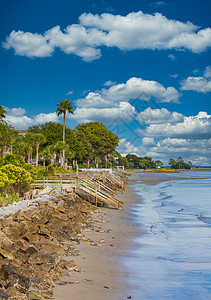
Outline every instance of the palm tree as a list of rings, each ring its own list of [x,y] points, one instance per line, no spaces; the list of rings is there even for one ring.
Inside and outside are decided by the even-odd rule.
[[[62,113],[64,118],[63,125],[63,143],[65,143],[65,121],[66,113],[68,112],[72,114],[73,114],[73,110],[72,103],[68,100],[63,100],[58,102],[60,103],[58,105],[57,103],[57,108],[56,112],[59,117]],[[63,153],[62,166],[64,166],[65,154],[65,149],[63,149]]]
[[[54,163],[54,157],[55,149],[55,145],[52,145],[48,146],[48,147],[50,155],[50,164],[53,165]]]
[[[45,160],[47,159],[51,159],[51,154],[49,148],[50,147],[47,147],[41,151],[40,156],[41,158],[42,156],[43,162],[43,166],[45,169]]]
[[[28,143],[27,144],[24,140],[20,140],[15,144],[14,149],[14,153],[18,155],[20,155],[21,158],[23,158],[31,152],[31,149]]]
[[[35,133],[37,134],[34,134],[34,139],[36,146],[36,167],[38,167],[38,162],[39,152],[38,154],[40,144],[41,144],[45,143],[46,139],[44,135],[39,133]]]
[[[28,154],[28,163],[31,163],[32,161],[32,153],[35,142],[35,134],[30,132],[29,132],[25,135],[25,139],[28,144],[30,148],[30,152]]]
[[[62,150],[64,154],[64,150],[68,150],[69,149],[69,145],[68,145],[63,142],[57,142],[57,144],[55,146],[55,150],[59,153],[60,157],[60,166],[62,167],[64,166],[63,163]]]

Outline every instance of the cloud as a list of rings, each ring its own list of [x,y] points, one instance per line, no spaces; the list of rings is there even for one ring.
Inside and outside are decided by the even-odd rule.
[[[57,47],[66,54],[73,54],[79,56],[83,60],[88,62],[97,59],[101,58],[101,51],[100,47],[116,47],[122,50],[145,49],[157,50],[168,49],[172,49],[179,50],[183,49],[198,53],[205,51],[211,46],[211,28],[199,29],[199,27],[189,22],[184,23],[176,20],[169,19],[159,13],[151,14],[145,14],[140,11],[130,13],[126,16],[116,15],[105,13],[100,15],[96,14],[86,13],[82,14],[79,18],[79,24],[68,25],[63,31],[58,25],[40,34],[13,30],[2,45],[6,49],[14,49],[16,55],[26,56],[31,58],[52,56]],[[160,1],[156,3],[161,3],[164,1]]]
[[[7,116],[12,116],[19,117],[23,116],[26,112],[26,111],[25,109],[20,107],[18,108],[13,108],[11,109],[6,107],[5,109],[6,111]]]
[[[65,94],[67,95],[71,95],[75,92],[72,91],[70,91]]]
[[[91,92],[85,97],[87,98],[80,99],[75,102],[78,107],[94,108],[111,107],[118,107],[120,102],[127,102],[133,99],[140,99],[149,101],[153,98],[156,98],[158,102],[173,102],[178,103],[178,99],[180,95],[178,91],[174,87],[169,87],[165,88],[164,86],[159,83],[155,81],[144,80],[140,78],[132,77],[125,83],[118,84],[114,85],[107,89],[103,88],[101,91]]]
[[[141,135],[149,137],[173,137],[180,138],[203,139],[207,139],[211,137],[211,115],[209,115],[205,112],[199,112],[198,116],[193,116],[185,117],[183,122],[173,124],[169,122],[161,124],[151,124],[146,128],[141,130],[137,130]]]
[[[111,86],[116,84],[116,82],[108,81],[104,83],[104,86]]]
[[[211,66],[207,66],[204,71],[203,77],[189,77],[181,82],[181,90],[191,90],[199,92],[206,93],[211,91]],[[198,70],[194,70],[197,72],[198,72]]]
[[[208,79],[204,77],[188,77],[188,78],[182,81],[181,84],[181,90],[191,90],[199,92],[206,93],[211,91],[211,80]]]
[[[55,111],[54,113],[44,114],[46,113],[41,113],[33,117],[34,121],[36,124],[40,124],[48,122],[57,122],[59,121],[59,117],[57,115]]]
[[[172,54],[169,54],[168,57],[170,59],[173,61],[176,60],[176,56]]]
[[[84,98],[79,99],[75,102],[77,109],[75,110],[73,118],[74,118],[79,122],[98,121],[102,121],[107,124],[117,120],[122,123],[128,122],[136,118],[136,110],[132,100],[136,99],[149,101],[153,98],[156,98],[157,102],[173,102],[178,103],[179,93],[175,88],[171,87],[166,88],[162,85],[155,81],[144,80],[140,78],[133,77],[129,79],[126,83],[115,84],[110,87],[106,89],[104,88],[99,91],[91,92]],[[142,115],[138,115],[138,119],[140,120],[144,117]],[[174,116],[176,119],[176,112]]]
[[[151,147],[155,145],[155,143],[154,138],[145,137],[142,139],[142,143],[144,147]]]
[[[157,2],[150,3],[150,6],[160,7],[165,5],[167,4],[163,1],[155,1]]]
[[[97,108],[93,107],[83,108],[85,107],[78,108],[74,111],[74,115],[72,116],[71,114],[71,119],[76,119],[76,121],[81,123],[81,122],[85,123],[90,122],[96,122],[94,121],[102,122],[106,124],[117,123],[127,123],[131,121],[134,117],[135,112],[135,108],[133,106],[126,102],[120,102],[118,106],[119,107],[111,107]]]
[[[156,144],[153,138],[144,137],[142,140],[142,145],[136,146],[132,143],[124,138],[120,140],[119,145],[117,151],[121,153],[121,155],[125,156],[130,153],[141,157],[148,156],[152,157],[153,160],[160,159],[167,166],[170,158],[177,159],[180,155],[186,162],[190,161],[194,164],[199,165],[209,166],[211,162],[211,139],[201,139],[197,140],[177,138],[170,138],[160,139]]]
[[[171,74],[170,77],[174,78],[178,78],[179,74]]]
[[[154,124],[171,123],[176,123],[183,122],[184,120],[184,116],[181,114],[177,112],[171,112],[164,108],[160,109],[151,109],[149,106],[145,111],[141,112],[137,115],[137,118],[141,125],[142,124]]]
[[[211,78],[211,66],[207,66],[205,69],[204,76],[206,78]]]
[[[117,150],[122,156],[126,156],[128,154],[134,154],[139,156],[141,151],[141,148],[143,147],[137,147],[133,145],[130,141],[128,141],[124,138],[122,138],[119,142],[119,146],[118,144]]]
[[[210,165],[211,157],[211,139],[203,139],[195,140],[189,139],[168,138],[159,141],[154,147],[151,147],[147,153],[149,156],[158,157],[163,157],[166,164],[171,157],[175,159],[180,156],[186,161],[191,160],[193,164],[204,165]]]
[[[28,129],[28,127],[38,124],[41,124],[52,121],[53,122],[57,122],[60,120],[59,119],[56,113],[48,113],[50,114],[41,113],[32,117],[32,118],[26,116],[26,110],[22,108],[18,107],[20,108],[11,108],[13,109],[6,108],[6,116],[5,120],[12,126],[17,130],[26,129]]]

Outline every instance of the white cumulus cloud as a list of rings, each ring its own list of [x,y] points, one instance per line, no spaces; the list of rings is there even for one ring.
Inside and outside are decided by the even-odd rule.
[[[58,48],[67,54],[73,54],[79,56],[85,61],[91,61],[101,57],[101,51],[100,47],[104,46],[109,47],[116,47],[122,50],[145,49],[157,50],[164,49],[173,49],[178,50],[185,49],[197,53],[207,50],[211,45],[211,28],[201,29],[197,26],[189,22],[184,23],[176,20],[169,19],[159,13],[151,14],[145,14],[140,11],[130,13],[126,16],[114,15],[110,13],[98,14],[94,15],[90,13],[84,13],[79,18],[79,24],[71,24],[62,30],[60,26],[56,26],[40,34],[13,30],[2,45],[5,49],[14,49],[15,54],[30,57],[45,57],[52,56],[56,48]]]
[[[5,120],[7,121],[9,125],[13,126],[16,130],[27,129],[31,126],[41,124],[52,121],[53,122],[57,122],[60,120],[59,119],[56,113],[48,113],[50,114],[41,113],[32,117],[33,118],[26,116],[26,110],[23,108],[19,108],[21,107],[17,108],[11,108],[13,109],[6,108],[6,116]]]
[[[199,112],[198,116],[193,116],[185,117],[183,122],[173,124],[168,122],[167,123],[159,124],[150,124],[147,128],[137,131],[143,135],[149,137],[170,137],[183,138],[202,139],[210,138],[211,136],[211,115],[209,115],[205,112]]]
[[[141,112],[137,115],[137,118],[141,125],[142,124],[154,124],[171,123],[176,123],[183,122],[184,118],[185,117],[181,114],[177,112],[171,112],[164,108],[160,109],[151,109],[149,106],[145,111]]]
[[[207,66],[204,72],[204,75],[200,77],[191,77],[191,76],[181,82],[181,90],[191,90],[199,92],[206,93],[211,91],[211,66]]]
[[[133,106],[126,102],[120,102],[118,107],[106,107],[102,108],[88,107],[90,108],[83,107],[79,107],[74,111],[74,115],[70,117],[72,118],[70,119],[76,119],[78,123],[79,122],[96,122],[94,121],[102,122],[106,124],[113,123],[127,123],[131,121],[134,117],[135,112],[135,108]]]

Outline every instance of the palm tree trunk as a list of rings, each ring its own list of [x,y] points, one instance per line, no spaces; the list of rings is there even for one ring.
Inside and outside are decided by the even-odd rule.
[[[45,169],[45,158],[43,158],[43,166]]]
[[[64,116],[63,131],[63,143],[65,143],[65,121],[66,113],[64,110]],[[64,168],[65,154],[65,149],[63,149],[63,154],[62,165]]]
[[[38,156],[39,144],[36,144],[36,167],[38,167]]]
[[[62,150],[60,150],[60,165],[62,168]]]

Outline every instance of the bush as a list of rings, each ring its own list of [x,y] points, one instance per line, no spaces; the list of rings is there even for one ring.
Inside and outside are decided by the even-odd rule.
[[[45,168],[41,166],[37,168],[37,176],[40,177],[49,176],[48,170]]]
[[[17,193],[21,193],[25,192],[29,185],[33,180],[30,173],[23,168],[10,164],[9,164],[2,166],[0,169],[2,181],[1,182],[5,183],[4,189],[6,190],[4,191],[11,191]],[[8,181],[7,179],[8,177]]]
[[[26,163],[23,167],[24,169],[30,173],[32,178],[35,179],[36,179],[37,175],[38,171],[37,173],[37,168],[34,166],[30,164],[28,164]]]
[[[4,159],[3,163],[4,165],[9,164],[16,165],[14,166],[24,167],[22,166],[26,165],[25,161],[17,155],[13,154],[15,155],[7,155]]]
[[[50,176],[54,176],[55,174],[55,170],[53,166],[54,165],[49,164],[47,167],[48,172]]]
[[[0,188],[2,188],[6,185],[10,184],[9,178],[8,177],[4,172],[0,171]]]

